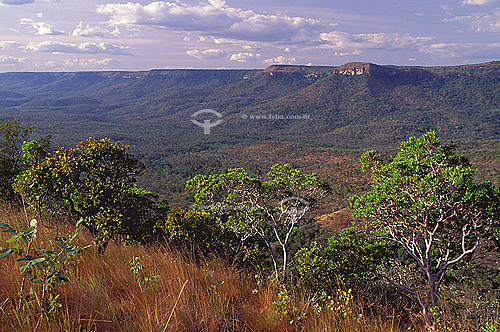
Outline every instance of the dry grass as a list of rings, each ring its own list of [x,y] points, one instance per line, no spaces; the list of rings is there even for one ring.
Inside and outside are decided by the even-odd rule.
[[[297,323],[290,323],[290,318],[278,313],[276,306],[278,287],[272,285],[258,286],[253,277],[232,267],[221,259],[211,259],[200,263],[183,257],[174,249],[165,247],[147,248],[128,246],[120,246],[112,244],[102,257],[92,250],[81,254],[73,262],[66,265],[64,269],[71,282],[57,288],[56,293],[60,295],[61,308],[54,314],[43,316],[41,306],[34,302],[17,312],[15,305],[9,302],[4,305],[0,318],[0,331],[208,331],[347,331],[403,331],[397,321],[392,318],[364,313],[360,307],[351,302],[345,316],[334,310],[324,310],[318,315],[311,310]],[[0,302],[9,297],[16,298],[20,287],[21,277],[15,256],[0,260]],[[0,222],[18,226],[26,224],[24,213],[1,206]],[[137,282],[137,277],[131,273],[129,261],[133,257],[139,257],[144,268],[141,272],[143,276],[158,276],[158,280],[141,284]],[[53,229],[42,228],[36,244],[42,247],[47,246],[56,233]],[[307,297],[299,295],[293,297],[291,307],[295,306],[299,312],[308,307]],[[409,329],[416,332],[425,330],[412,324]],[[4,246],[7,235],[3,234],[0,239],[0,246]],[[89,238],[83,235],[77,241],[88,242]],[[40,286],[30,285],[36,290]]]

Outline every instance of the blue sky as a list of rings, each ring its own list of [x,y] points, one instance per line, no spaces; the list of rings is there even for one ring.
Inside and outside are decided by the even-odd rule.
[[[500,0],[368,0],[332,1],[320,0],[262,1],[224,0],[120,1],[94,0],[81,1],[69,0],[0,0],[0,71],[148,70],[154,68],[264,68],[272,64],[337,65],[352,61],[364,61],[382,64],[409,65],[453,65],[500,60]]]

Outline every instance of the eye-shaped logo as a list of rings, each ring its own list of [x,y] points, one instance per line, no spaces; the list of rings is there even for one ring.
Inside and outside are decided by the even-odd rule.
[[[204,122],[200,122],[194,119],[191,119],[191,123],[192,122],[196,125],[201,127],[204,128],[204,134],[206,135],[210,134],[211,128],[216,126],[220,124],[222,121],[222,115],[218,112],[214,110],[210,109],[202,109],[193,114],[191,117],[194,118],[202,114],[210,114],[215,115],[220,119],[212,123],[209,119],[202,121]]]
[[[304,216],[309,206],[309,202],[306,200],[302,198],[298,197],[290,197],[285,199],[280,202],[281,205],[281,209],[282,213],[287,214],[291,216],[296,219],[299,219]]]

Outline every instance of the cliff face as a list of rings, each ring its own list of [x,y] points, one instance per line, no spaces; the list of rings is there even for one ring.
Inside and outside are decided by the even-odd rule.
[[[373,67],[381,67],[370,63],[356,62],[351,62],[336,68],[334,71],[335,74],[352,76],[359,75],[367,75],[371,73],[375,68]]]
[[[340,66],[336,67],[300,66],[286,65],[273,65],[261,71],[267,75],[276,77],[285,76],[293,76],[312,77],[319,78],[331,75],[358,76],[366,75],[376,78],[393,78],[418,79],[427,78],[435,76],[442,77],[479,76],[496,75],[500,75],[500,61],[494,61],[489,63],[457,66],[429,67],[391,66],[385,66],[364,62],[350,62]]]
[[[282,65],[274,65],[266,68],[263,72],[271,76],[296,75],[299,75],[307,77],[313,77],[311,76],[319,77],[327,75],[345,75],[349,76],[368,75],[374,72],[387,70],[388,68],[370,63],[358,62],[352,62],[336,67],[331,67],[327,66],[323,67],[317,66],[304,66]]]
[[[305,66],[283,65],[274,65],[267,68],[262,71],[263,74],[268,75],[272,77],[283,77],[287,76],[294,77],[315,78],[319,78],[327,76],[333,74],[335,70],[335,67],[321,66]]]

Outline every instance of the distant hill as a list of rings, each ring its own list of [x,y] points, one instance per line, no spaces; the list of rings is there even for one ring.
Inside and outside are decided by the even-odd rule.
[[[143,184],[155,190],[167,193],[176,204],[187,205],[182,188],[184,180],[199,172],[218,172],[229,166],[246,166],[259,174],[274,162],[289,162],[303,168],[320,172],[337,187],[337,192],[347,195],[363,186],[357,164],[360,153],[367,149],[391,150],[410,135],[419,135],[433,128],[443,140],[461,142],[476,163],[481,178],[499,182],[500,112],[500,61],[482,64],[448,67],[412,67],[384,66],[368,63],[350,63],[337,67],[291,66],[272,66],[264,70],[155,70],[140,72],[9,73],[0,73],[0,117],[12,116],[34,124],[41,132],[53,131],[55,145],[71,146],[88,137],[109,137],[114,140],[131,143],[151,171]],[[223,121],[206,136],[203,129],[191,123],[193,113],[203,109],[213,109],[220,113]],[[346,206],[340,193],[337,198],[338,207]],[[350,188],[349,181],[357,184]]]

